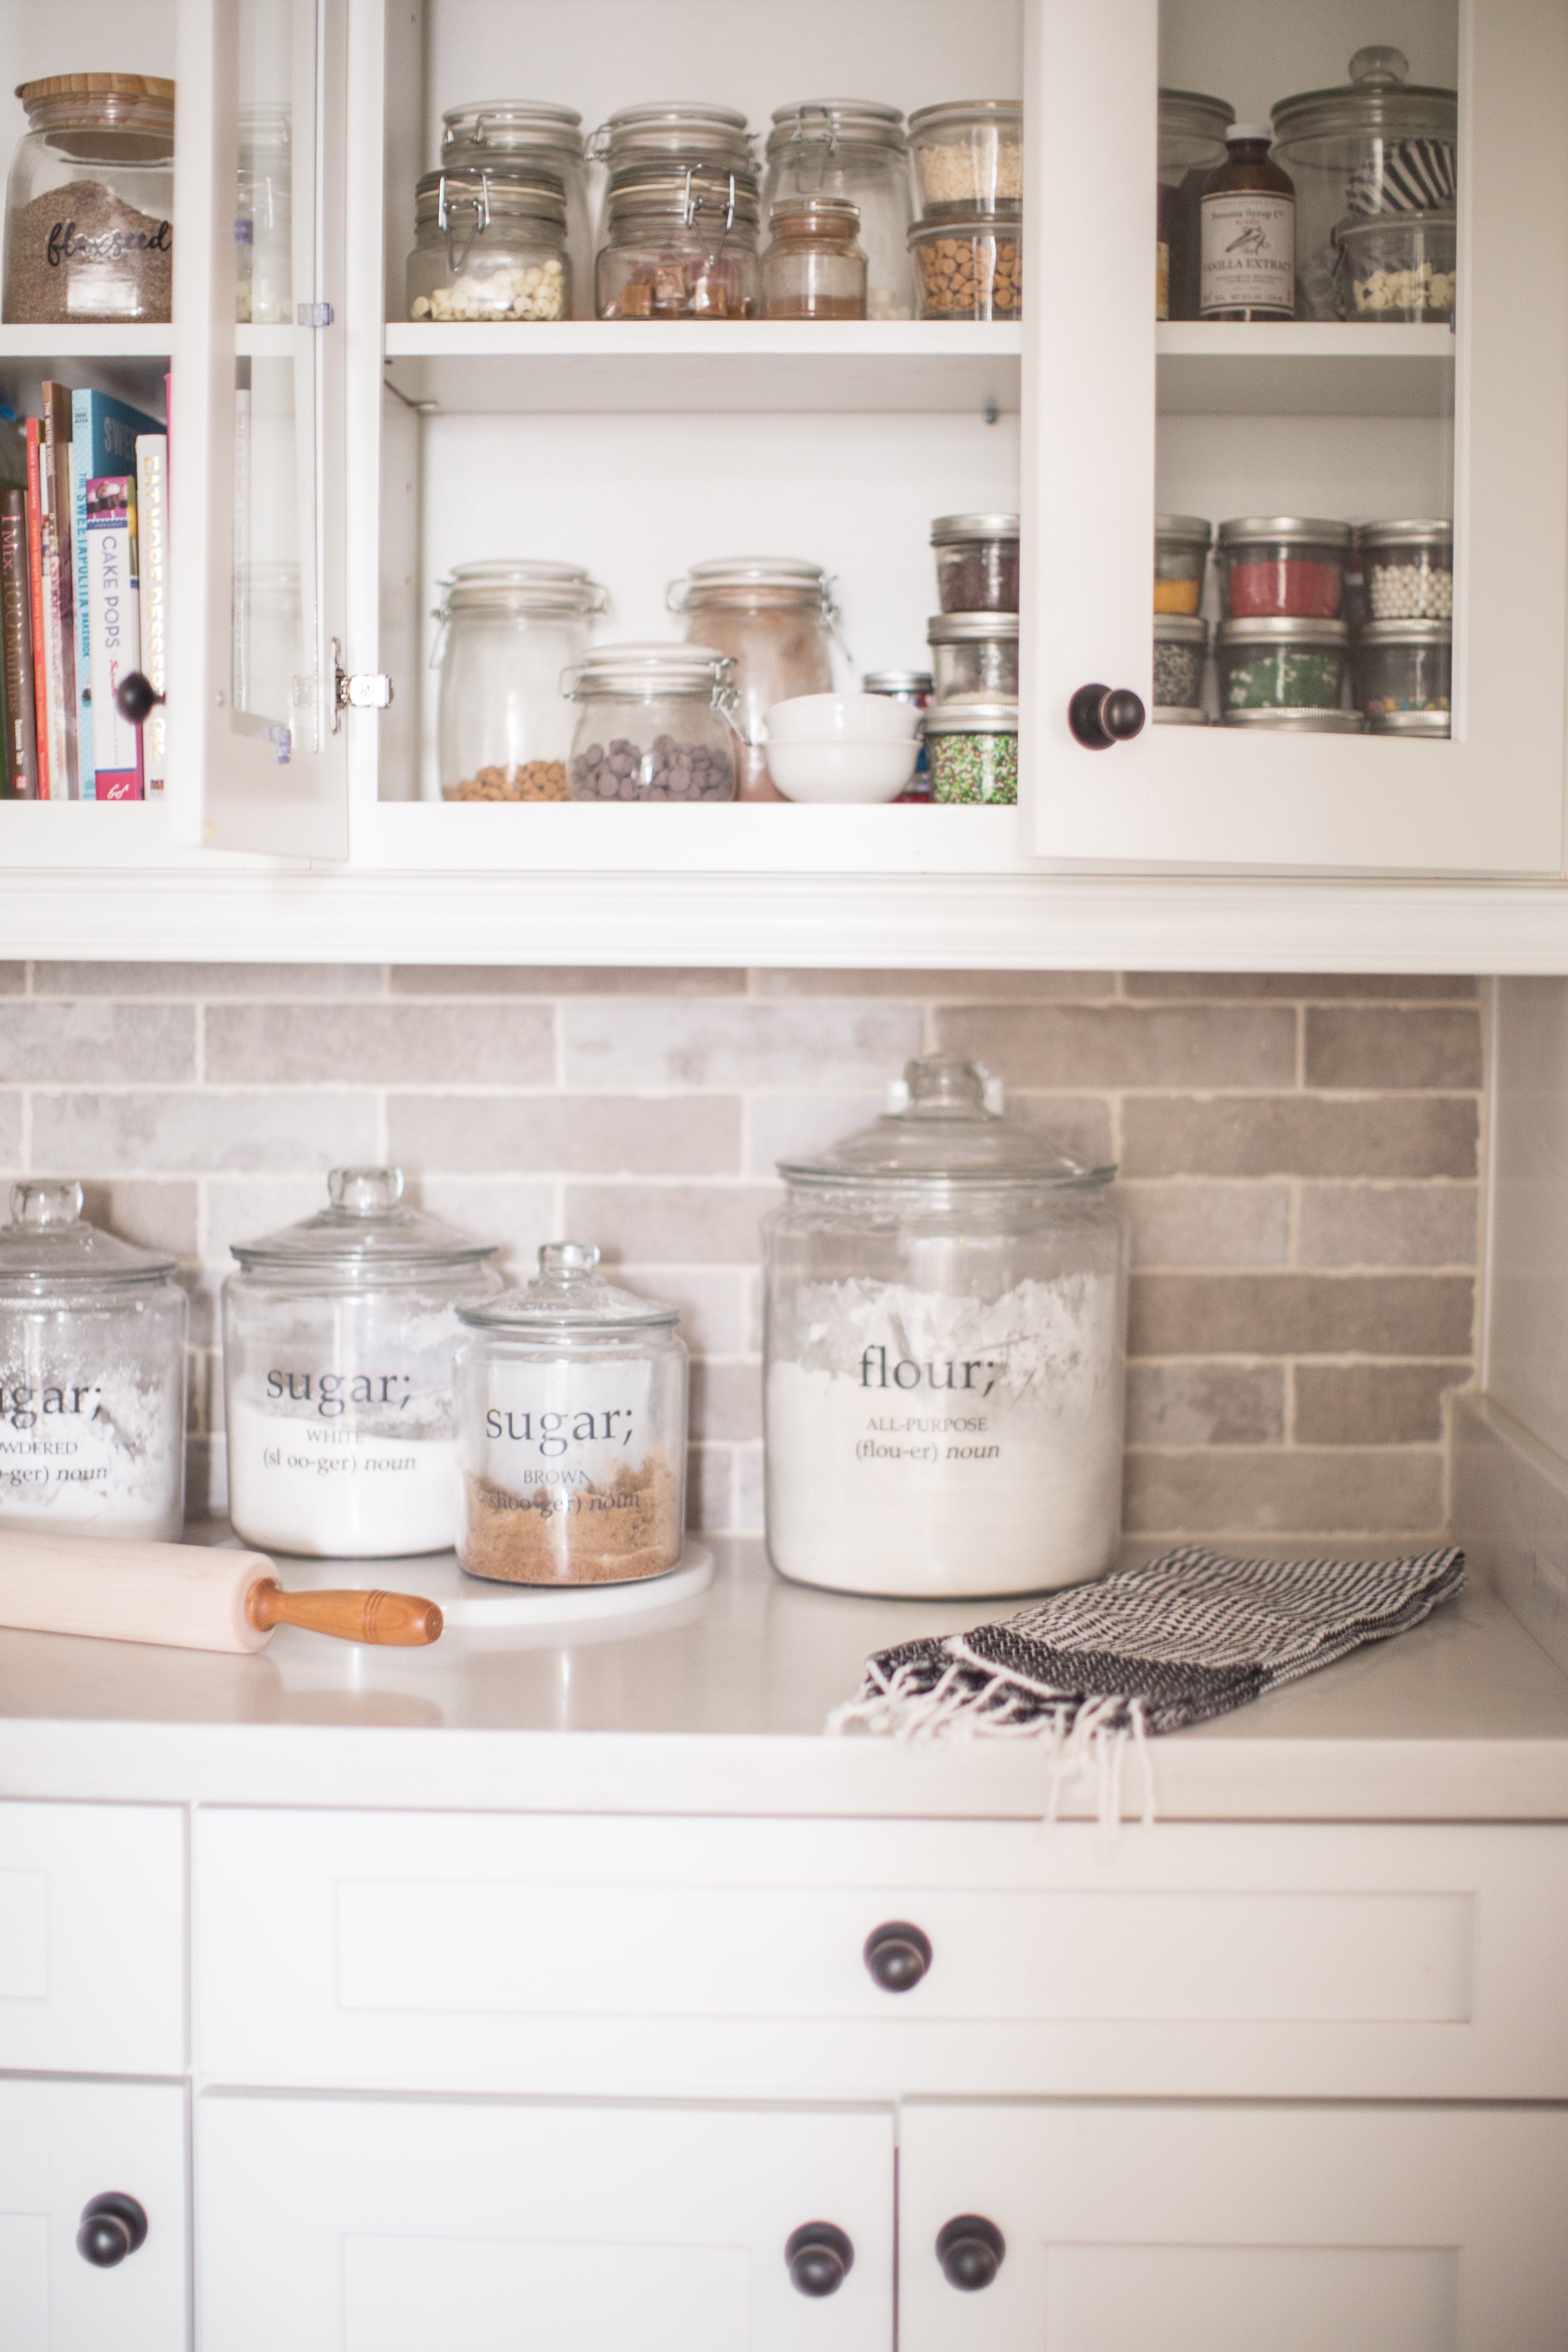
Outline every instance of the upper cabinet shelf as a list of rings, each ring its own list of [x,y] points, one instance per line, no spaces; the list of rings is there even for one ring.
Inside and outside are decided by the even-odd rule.
[[[1370,324],[1349,321],[1279,324],[1171,323],[1155,327],[1159,407],[1165,414],[1221,415],[1443,415],[1453,407],[1456,339],[1447,325]]]

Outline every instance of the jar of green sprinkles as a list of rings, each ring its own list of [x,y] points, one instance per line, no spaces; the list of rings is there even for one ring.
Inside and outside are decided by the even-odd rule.
[[[933,800],[938,803],[1016,804],[1018,705],[1014,701],[961,702],[934,706],[925,713],[924,728]]]
[[[1216,631],[1215,651],[1222,711],[1258,709],[1326,710],[1341,706],[1348,660],[1349,636],[1347,624],[1338,619],[1270,616],[1224,620]]]

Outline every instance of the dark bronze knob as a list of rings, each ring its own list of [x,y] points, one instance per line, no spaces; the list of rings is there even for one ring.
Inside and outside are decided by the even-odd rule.
[[[1069,724],[1076,740],[1086,748],[1097,751],[1110,748],[1113,743],[1135,737],[1144,727],[1146,713],[1142,699],[1129,689],[1113,689],[1097,683],[1083,686],[1072,696],[1068,711]]]
[[[887,1922],[874,1929],[864,1945],[863,1956],[866,1967],[877,1984],[890,1993],[905,1993],[920,1982],[931,1968],[933,1956],[931,1944],[922,1930],[910,1923]]]
[[[155,707],[163,703],[166,698],[155,689],[142,672],[133,669],[120,681],[115,693],[116,707],[121,716],[131,725],[142,726]]]
[[[935,2251],[940,2266],[950,2285],[963,2292],[979,2292],[993,2284],[1005,2256],[1005,2242],[997,2226],[984,2216],[962,2215],[950,2220],[938,2233]]]
[[[824,2222],[808,2222],[795,2230],[785,2243],[784,2257],[793,2286],[803,2294],[815,2298],[831,2295],[841,2286],[853,2264],[854,2250],[849,2237],[837,2226]]]
[[[140,2248],[149,2233],[146,2212],[136,2200],[121,2192],[106,2192],[91,2199],[82,2210],[77,2241],[78,2251],[84,2259],[97,2268],[114,2267]]]

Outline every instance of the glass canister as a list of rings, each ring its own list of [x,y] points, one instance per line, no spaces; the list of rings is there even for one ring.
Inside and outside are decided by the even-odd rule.
[[[1409,84],[1409,61],[1397,48],[1375,44],[1359,50],[1350,58],[1348,84],[1294,95],[1273,106],[1274,159],[1289,173],[1297,190],[1298,318],[1331,319],[1347,314],[1348,296],[1334,236],[1344,219],[1453,208],[1456,201],[1458,93],[1450,89]]]
[[[928,624],[928,643],[931,649],[936,703],[941,706],[959,697],[971,701],[1016,700],[1018,690],[1018,653],[1019,624],[1017,613],[946,613],[931,616]]]
[[[237,276],[237,320],[242,323],[292,325],[291,110],[284,104],[242,108],[239,125],[237,199],[235,225]]]
[[[1212,533],[1211,524],[1204,518],[1182,515],[1157,515],[1155,519],[1155,545],[1153,587],[1154,614],[1194,615],[1200,608]]]
[[[959,205],[985,210],[1021,204],[1023,193],[1023,107],[1012,100],[987,100],[942,103],[920,110],[909,117],[908,132],[921,203],[928,216],[942,207]]]
[[[926,1598],[1035,1591],[1094,1577],[1113,1563],[1120,1534],[1125,1339],[1125,1248],[1121,1221],[1105,1192],[1115,1170],[1086,1166],[1056,1149],[1040,1130],[986,1109],[983,1071],[953,1056],[910,1064],[907,1105],[825,1151],[779,1165],[789,1193],[765,1222],[764,1433],[767,1543],[773,1566],[789,1579],[837,1591]]]
[[[939,601],[942,613],[1017,613],[1019,605],[1019,518],[1016,514],[971,513],[937,518],[931,525],[931,542],[935,551]]]
[[[1363,626],[1355,647],[1355,699],[1373,725],[1398,712],[1439,711],[1447,715],[1451,709],[1452,625],[1447,619],[1400,619],[1372,622]]]
[[[914,315],[914,289],[907,240],[911,219],[910,157],[902,114],[898,109],[872,101],[825,100],[791,104],[773,110],[766,148],[765,207],[794,198],[834,198],[855,204],[859,215],[859,242],[867,259],[866,317],[871,320],[907,320]]]
[[[17,90],[30,126],[16,146],[6,192],[4,316],[7,324],[168,323],[172,315],[172,236],[174,84],[168,79],[131,74],[82,72],[25,82]]]
[[[1220,703],[1226,712],[1263,708],[1331,711],[1340,706],[1348,666],[1348,629],[1342,620],[1270,616],[1221,621],[1215,637]]]
[[[1363,523],[1359,532],[1369,618],[1375,621],[1420,618],[1451,620],[1453,614],[1453,524],[1445,520],[1412,519]]]
[[[934,212],[910,230],[909,240],[917,277],[919,316],[927,319],[969,319],[983,321],[1009,321],[1022,317],[1022,207],[1016,205],[981,213],[964,205]]]
[[[727,802],[735,798],[737,751],[731,661],[710,646],[632,644],[597,648],[563,681],[563,691],[580,706],[569,765],[569,796],[575,801]]]
[[[600,319],[700,318],[712,320],[753,318],[760,309],[759,207],[754,174],[700,163],[671,171],[661,168],[613,177],[606,201],[605,239],[596,261],[596,303]]]
[[[857,241],[861,222],[858,206],[837,198],[790,197],[774,204],[770,213],[770,242],[763,257],[763,311],[769,319],[854,320],[867,318],[867,257]]]
[[[84,1219],[82,1188],[74,1181],[31,1181],[11,1188],[11,1222],[0,1228],[0,1528],[83,1533],[110,1538],[177,1541],[184,1520],[187,1299],[174,1277],[175,1259],[132,1245]]]
[[[1342,223],[1336,233],[1349,289],[1346,311],[1352,318],[1384,323],[1444,323],[1453,318],[1457,289],[1457,216],[1452,211],[1410,213]]]
[[[557,320],[570,316],[572,293],[566,249],[566,205],[561,182],[552,173],[485,168],[481,170],[439,170],[423,175],[416,186],[416,242],[405,267],[408,315],[414,320],[452,321]]]
[[[1173,89],[1159,91],[1157,278],[1156,320],[1195,320],[1200,315],[1201,198],[1211,173],[1226,159],[1226,131],[1235,119],[1235,109],[1219,98]]]
[[[563,691],[563,675],[584,658],[592,619],[606,608],[608,595],[580,567],[545,562],[495,561],[458,565],[443,587],[433,666],[440,671],[438,732],[440,787],[448,801],[540,801],[569,798],[566,769],[575,714]]]
[[[833,690],[831,641],[838,613],[833,599],[833,583],[822,567],[795,558],[716,559],[700,563],[667,589],[668,608],[687,617],[689,636],[731,657],[735,724],[740,738],[738,798],[748,801],[781,801],[767,768],[765,713],[776,702]]]
[[[404,1202],[401,1170],[358,1166],[331,1172],[328,1208],[277,1233],[232,1248],[240,1267],[223,1285],[224,1370],[230,1519],[242,1539],[264,1549],[325,1558],[389,1558],[444,1550],[458,1540],[461,1492],[452,1392],[458,1307],[477,1304],[502,1286],[491,1262],[497,1248]]]
[[[923,730],[931,773],[932,800],[939,803],[1016,804],[1017,797],[1017,743],[1018,712],[1016,702],[970,702],[961,698],[927,712]]]
[[[499,100],[461,105],[444,111],[440,160],[443,169],[518,171],[526,175],[542,172],[560,181],[566,204],[566,250],[573,299],[566,316],[593,318],[595,247],[587,194],[587,177],[581,114],[567,107],[542,101]]]
[[[597,1272],[601,1252],[593,1244],[567,1242],[543,1246],[535,1280],[466,1310],[457,1377],[465,1496],[458,1559],[468,1573],[514,1584],[559,1586],[626,1582],[661,1575],[679,1564],[684,1538],[688,1364],[676,1307],[616,1288]]]
[[[1223,614],[1230,620],[1274,617],[1328,620],[1340,614],[1352,538],[1352,525],[1321,519],[1256,516],[1226,520],[1218,526],[1215,547]]]

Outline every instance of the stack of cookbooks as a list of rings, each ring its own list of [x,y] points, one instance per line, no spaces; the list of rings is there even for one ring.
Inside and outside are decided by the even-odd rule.
[[[165,720],[160,705],[142,730],[125,721],[116,707],[116,689],[126,674],[140,669],[163,691],[167,630],[167,431],[156,419],[100,391],[77,391],[45,381],[37,418],[0,415],[0,676],[5,797],[41,800],[139,800],[163,792]]]

